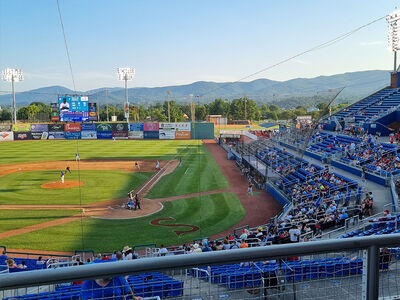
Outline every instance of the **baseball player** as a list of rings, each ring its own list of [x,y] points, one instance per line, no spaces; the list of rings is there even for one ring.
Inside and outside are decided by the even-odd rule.
[[[66,172],[69,172],[71,175],[71,171],[69,166],[66,167]]]
[[[159,170],[160,166],[159,162],[157,159],[156,166],[156,170]]]
[[[61,182],[63,185],[64,181],[64,173],[65,172],[61,171]]]
[[[138,162],[136,160],[135,163],[135,168],[137,168],[140,172],[140,166]]]
[[[80,161],[79,153],[77,151],[76,156],[76,161]]]

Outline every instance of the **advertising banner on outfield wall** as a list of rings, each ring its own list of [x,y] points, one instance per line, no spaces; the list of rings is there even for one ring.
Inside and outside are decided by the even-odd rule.
[[[160,129],[159,132],[159,139],[175,139],[175,130],[171,129]]]
[[[175,123],[176,127],[175,127],[177,131],[191,131],[191,123],[189,122],[183,122],[179,123]]]
[[[84,130],[86,131],[81,131],[81,139],[97,139],[97,133],[94,129],[94,131],[90,131]]]
[[[13,124],[12,131],[15,132],[27,132],[31,130],[31,124],[25,123],[23,124]]]
[[[64,139],[64,133],[63,131],[61,132],[49,132],[49,134],[48,139]]]
[[[60,132],[64,131],[64,124],[49,124],[49,132]]]
[[[47,132],[48,130],[48,124],[31,124],[31,128],[30,131],[33,132]]]
[[[5,132],[7,131],[3,131],[1,132],[0,133],[0,142],[5,141],[13,141],[14,139],[14,137],[13,132],[9,131]]]
[[[128,134],[128,139],[143,139],[143,131],[129,131]]]
[[[25,132],[14,132],[14,140],[31,140],[32,138],[31,132],[27,131]]]
[[[79,123],[66,123],[64,129],[65,132],[80,132],[81,130],[81,124]]]
[[[48,139],[49,134],[47,133],[49,132],[31,132],[32,138],[34,140],[43,140]]]
[[[72,140],[81,139],[81,132],[75,131],[65,131],[64,134],[65,139]]]
[[[191,132],[189,131],[175,131],[175,139],[190,139],[191,137]]]
[[[143,127],[144,131],[158,131],[159,129],[159,123],[144,123]]]
[[[100,123],[96,124],[97,126],[96,130],[101,132],[102,131],[111,132],[112,130],[112,124],[108,123]]]
[[[112,137],[112,131],[97,131],[97,139],[112,139],[113,135]]]
[[[113,133],[113,137],[116,139],[128,139],[128,131],[114,131]]]
[[[96,124],[90,123],[82,123],[81,125],[81,129],[82,133],[84,131],[96,131]]]
[[[11,125],[0,125],[0,132],[10,132],[12,127]]]
[[[128,125],[129,127],[128,126],[129,131],[143,131],[143,123],[129,123]]]
[[[144,136],[143,134],[144,139],[159,139],[159,131],[144,131]]]
[[[123,132],[128,131],[128,123],[113,123],[112,130],[114,132]]]
[[[161,122],[159,123],[159,127],[160,131],[162,129],[166,129],[175,130],[176,126],[176,123]]]

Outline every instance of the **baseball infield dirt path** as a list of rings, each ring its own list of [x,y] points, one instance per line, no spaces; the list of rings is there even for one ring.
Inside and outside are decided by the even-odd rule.
[[[205,145],[216,161],[231,187],[226,191],[235,193],[241,201],[246,211],[245,217],[237,224],[235,226],[215,235],[211,236],[211,239],[219,238],[233,233],[233,229],[239,227],[247,225],[251,227],[255,227],[269,222],[270,218],[275,216],[280,213],[282,209],[280,204],[268,193],[264,190],[258,191],[252,196],[248,194],[247,190],[248,186],[248,182],[244,176],[240,173],[233,160],[228,160],[226,151],[214,141],[205,141]]]

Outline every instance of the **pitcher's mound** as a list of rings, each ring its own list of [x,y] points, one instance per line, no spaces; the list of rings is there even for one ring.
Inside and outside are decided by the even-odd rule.
[[[83,185],[83,182],[81,181],[65,181],[64,183],[58,182],[49,182],[41,185],[41,188],[48,189],[61,189],[77,187]]]

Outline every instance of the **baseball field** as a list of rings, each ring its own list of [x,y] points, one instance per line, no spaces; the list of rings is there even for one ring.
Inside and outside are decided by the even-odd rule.
[[[238,171],[234,178],[230,175],[235,168],[218,145],[195,140],[182,141],[142,140],[102,140],[82,140],[76,141],[61,140],[53,141],[0,142],[0,244],[12,249],[61,251],[90,250],[105,252],[121,249],[125,245],[155,244],[176,245],[206,237],[218,237],[232,231],[234,227],[254,223],[260,223],[279,211],[280,207],[267,200],[261,192],[251,197],[246,192],[246,183]],[[140,210],[128,210],[123,207],[128,200],[127,193],[132,190],[138,191],[142,199]],[[61,183],[60,176],[62,170],[65,174],[65,183]],[[78,151],[81,161],[75,161],[75,155]],[[161,170],[156,170],[156,161],[160,162]]]

